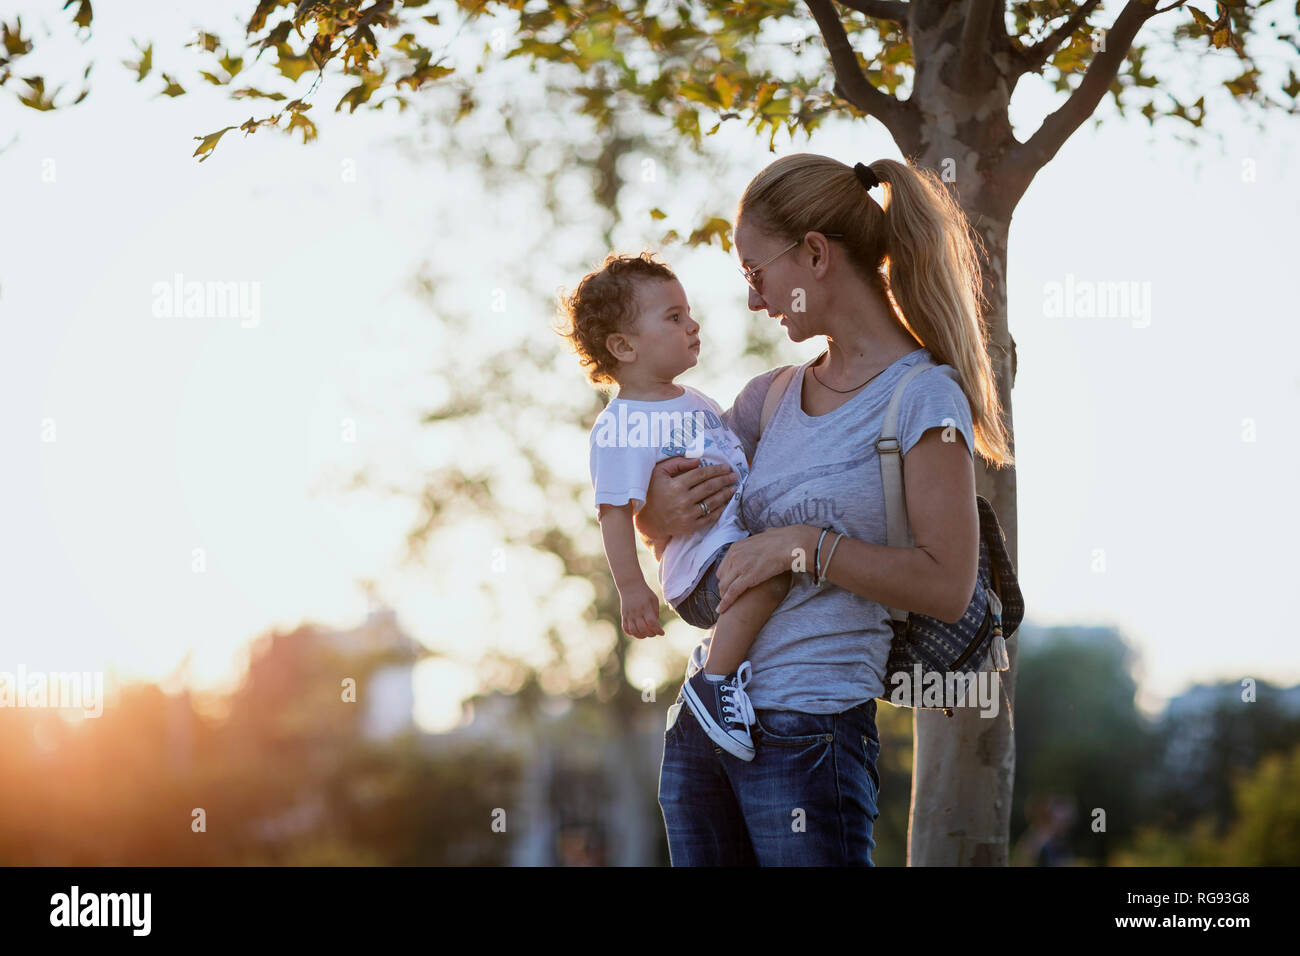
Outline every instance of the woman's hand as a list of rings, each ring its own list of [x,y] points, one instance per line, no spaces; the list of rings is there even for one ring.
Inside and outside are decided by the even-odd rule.
[[[807,557],[804,563],[811,569],[812,553],[806,545],[811,530],[814,543],[821,530],[808,525],[793,525],[781,527],[774,527],[734,542],[718,567],[717,576],[722,597],[717,608],[719,615],[746,591],[777,575],[793,570],[796,551],[802,548]]]
[[[660,602],[657,595],[645,582],[620,591],[621,615],[621,624],[624,632],[638,639],[665,634],[659,623]]]
[[[658,462],[652,472],[643,507],[637,512],[634,519],[638,530],[647,544],[679,535],[687,535],[715,523],[735,490],[737,479],[735,471],[726,464],[700,467],[701,458],[672,457]],[[707,506],[707,512],[699,507],[701,502]]]

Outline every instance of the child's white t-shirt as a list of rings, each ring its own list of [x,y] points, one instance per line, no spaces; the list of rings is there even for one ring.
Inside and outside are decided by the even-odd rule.
[[[703,459],[706,465],[729,464],[738,476],[737,493],[749,475],[749,468],[741,440],[724,424],[719,404],[694,388],[678,383],[684,391],[680,397],[655,402],[613,398],[597,418],[590,434],[590,470],[597,516],[602,504],[622,505],[634,500],[634,512],[642,508],[654,464],[666,458],[678,456]],[[672,605],[689,595],[705,572],[708,560],[719,547],[748,536],[740,515],[740,494],[731,497],[718,519],[700,531],[684,536],[672,536],[659,564],[659,581],[664,599]]]

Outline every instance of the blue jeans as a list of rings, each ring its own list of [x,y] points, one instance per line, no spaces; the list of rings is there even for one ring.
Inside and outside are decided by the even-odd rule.
[[[758,708],[753,734],[757,754],[752,762],[741,761],[714,744],[704,733],[688,706],[681,706],[666,733],[658,792],[673,866],[872,866],[873,826],[877,816],[879,739],[875,722],[876,700],[870,700],[838,714],[815,714]]]
[[[718,618],[717,607],[721,600],[720,585],[717,576],[717,567],[731,546],[730,542],[718,548],[710,558],[709,566],[692,592],[674,607],[675,612],[689,625],[703,629],[709,629],[717,623]]]

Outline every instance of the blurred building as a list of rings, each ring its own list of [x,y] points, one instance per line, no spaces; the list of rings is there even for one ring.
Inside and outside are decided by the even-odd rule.
[[[511,797],[499,800],[505,813],[509,863],[521,866],[582,865],[654,865],[668,863],[657,793],[667,701],[641,703],[638,698],[616,705],[544,695],[534,683],[515,693],[492,692],[466,701],[464,723],[447,733],[427,734],[415,724],[413,669],[430,652],[402,630],[391,607],[375,606],[359,626],[345,630],[303,625],[292,631],[267,635],[256,644],[240,694],[243,719],[288,746],[309,747],[325,759],[351,737],[379,745],[410,735],[423,751],[441,762],[458,762],[465,754],[501,756],[519,767],[519,783]],[[289,840],[314,829],[325,811],[317,796],[300,794],[294,803],[255,823],[257,833],[267,841]],[[356,680],[356,704],[340,704],[342,678]],[[488,808],[483,809],[485,835],[489,829]]]
[[[375,604],[358,627],[337,630],[306,623],[287,633],[276,631],[262,637],[254,644],[241,696],[278,711],[274,702],[289,699],[308,706],[294,708],[299,722],[308,722],[319,728],[337,731],[342,723],[372,741],[380,742],[415,731],[413,677],[414,666],[430,652],[402,630],[391,608]],[[344,701],[344,680],[355,681],[355,705]]]
[[[376,662],[367,675],[366,685],[358,700],[362,707],[361,726],[363,735],[371,741],[383,741],[417,730],[413,717],[414,709],[413,670],[416,663],[430,652],[400,628],[394,610],[386,606],[373,606],[362,624],[354,629],[321,631],[321,637],[341,653]]]

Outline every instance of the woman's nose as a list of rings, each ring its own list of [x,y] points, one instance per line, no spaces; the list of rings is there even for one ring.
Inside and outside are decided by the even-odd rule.
[[[748,300],[748,308],[752,311],[759,311],[765,308],[765,304],[763,299],[755,289],[750,286]]]

